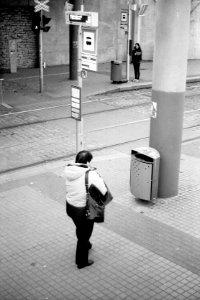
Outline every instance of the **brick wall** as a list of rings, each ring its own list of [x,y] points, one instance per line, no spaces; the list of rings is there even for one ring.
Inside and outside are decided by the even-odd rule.
[[[9,61],[9,40],[16,40],[17,44],[17,67],[21,68],[34,67],[38,66],[38,39],[37,34],[33,31],[32,26],[32,20],[33,8],[27,7],[1,7],[0,10],[0,69],[9,69],[10,62]]]

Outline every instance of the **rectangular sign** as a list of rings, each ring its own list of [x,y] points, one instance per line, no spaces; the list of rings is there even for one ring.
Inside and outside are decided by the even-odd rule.
[[[73,25],[80,25],[90,27],[98,27],[98,12],[93,12],[75,11],[65,11],[65,18],[66,24]]]
[[[82,51],[84,54],[86,53],[94,55],[97,55],[97,51],[98,37],[98,29],[96,28],[83,28],[82,31]]]
[[[123,29],[127,30],[128,26],[128,9],[123,9],[122,8],[121,13],[120,28]]]
[[[121,25],[124,24],[126,24],[127,26],[128,22],[128,10],[121,10]]]
[[[77,86],[71,86],[71,117],[77,120],[81,121],[81,88]]]
[[[87,53],[82,53],[81,60],[82,58],[82,69],[93,71],[97,71],[98,66],[97,63],[97,56],[93,55],[85,54]]]

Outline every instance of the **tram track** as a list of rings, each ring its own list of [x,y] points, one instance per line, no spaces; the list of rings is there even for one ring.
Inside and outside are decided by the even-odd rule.
[[[0,118],[2,117],[6,117],[17,116],[29,113],[32,113],[44,110],[51,109],[57,109],[55,108],[61,109],[65,108],[68,113],[66,116],[62,117],[53,117],[49,119],[33,121],[30,120],[29,122],[25,123],[18,124],[8,125],[4,127],[0,125],[0,130],[7,129],[15,128],[23,126],[27,126],[35,124],[41,124],[47,122],[52,122],[60,120],[64,120],[71,119],[70,110],[71,105],[67,104],[69,105],[63,105],[55,106],[47,108],[43,108],[29,111],[25,111],[13,112],[1,115],[0,114]],[[102,103],[104,104],[108,106],[109,106],[109,108],[85,113],[82,114],[83,117],[96,114],[97,115],[102,113],[106,113],[111,112],[130,109],[131,108],[150,105],[150,102],[148,102],[141,104],[130,105],[123,107],[113,107],[106,103]],[[85,102],[83,104],[85,105],[89,102]]]
[[[147,108],[149,105],[149,110],[151,105],[150,101],[148,102],[144,102],[141,104],[130,105],[122,107],[111,107],[110,105],[110,108],[106,110],[105,109],[92,112],[83,113],[83,117],[101,114],[110,113],[117,111],[124,111],[135,108]],[[5,127],[0,126],[0,130],[4,130],[16,128],[24,126],[47,123],[48,122],[53,122],[57,121],[68,120],[72,118],[69,114],[68,116],[38,121],[20,124],[13,125],[9,125]],[[94,129],[87,132],[89,132],[98,131],[115,127],[118,127],[127,125],[146,121],[148,119],[143,119],[141,120],[137,120],[129,122],[124,123],[120,123],[116,125],[112,125],[105,127]],[[184,114],[193,114],[197,112],[200,112],[200,108],[196,109],[194,109],[186,111],[184,111]],[[194,126],[192,125],[193,126],[188,126],[184,128],[190,128]],[[25,112],[19,112],[19,114],[23,114]],[[13,115],[12,113],[7,115],[9,116]],[[150,111],[146,113],[150,115]],[[84,102],[85,105],[89,102]],[[58,106],[60,107],[58,108],[62,107],[64,106]],[[70,105],[67,106],[70,107]]]
[[[63,160],[67,161],[68,160],[69,160],[76,155],[76,151],[72,151],[67,154],[58,156],[51,158],[39,160],[37,162],[33,162],[28,164],[15,167],[4,170],[0,170],[0,176],[4,175],[9,174],[16,171],[26,169],[32,167],[38,166],[42,164],[46,164]],[[120,142],[110,145],[104,145],[100,147],[96,147],[88,149],[91,151],[100,151],[106,149],[115,149],[120,147],[129,145],[133,146],[135,144],[136,146],[138,142],[139,142],[147,144],[148,142],[149,136],[145,137],[118,143]],[[199,136],[197,136],[193,138],[188,138],[182,141],[182,145],[193,142],[198,141],[200,142],[200,127],[199,130]]]
[[[15,128],[23,126],[27,126],[37,124],[42,124],[42,123],[58,121],[64,120],[71,119],[70,110],[70,104],[66,104],[68,105],[61,105],[48,107],[40,108],[32,110],[23,111],[9,112],[10,113],[0,115],[0,119],[2,118],[11,117],[17,117],[21,116],[25,114],[30,114],[30,120],[28,117],[26,122],[25,123],[23,118],[22,117],[21,123],[13,124],[2,125],[0,120],[0,130],[3,130]],[[101,109],[94,111],[85,112],[81,115],[84,117],[92,115],[96,115],[104,113],[108,113],[118,111],[124,111],[128,109],[136,108],[140,108],[141,107],[146,108],[151,106],[151,102],[150,100],[148,101],[143,101],[142,103],[138,103],[131,105],[121,106],[123,107],[114,106],[111,104],[99,101],[87,101],[83,102],[83,105],[87,105],[89,103],[93,103],[98,102],[106,106],[106,109]],[[66,115],[61,117],[53,117],[53,116],[49,118],[48,117],[44,120],[32,120],[31,121],[31,117],[35,116],[37,118],[39,117],[34,115],[34,113],[54,109],[59,109],[63,111],[63,107],[65,110]],[[186,111],[183,113],[192,113],[196,111],[199,111],[200,109],[193,109],[191,110]]]
[[[71,104],[66,102],[62,100],[63,104],[55,105],[51,105],[40,107],[33,107],[32,109],[30,104],[27,109],[15,107],[7,112],[0,115],[0,130],[5,129],[14,128],[22,126],[28,126],[34,124],[41,124],[46,122],[50,122],[67,119],[71,118],[71,111],[70,113]],[[151,88],[145,88],[141,89],[127,92],[119,92],[110,94],[94,96],[90,96],[88,100],[82,102],[83,110],[83,117],[86,116],[95,114],[106,113],[113,111],[130,109],[134,107],[144,107],[150,105],[151,101]],[[196,96],[200,96],[200,84],[193,84],[189,83],[191,84],[187,84],[186,97],[187,99]],[[94,104],[96,103],[100,103],[105,106],[103,109],[94,110],[85,112],[86,105]],[[123,100],[130,94],[132,94],[134,99],[133,104],[127,104],[123,106]],[[121,93],[122,94],[126,95],[121,97]],[[127,101],[131,101],[130,97]],[[43,114],[43,113],[45,111],[45,118]],[[120,101],[122,104],[118,105]],[[114,102],[113,100],[114,96],[115,98]],[[15,121],[12,119],[15,118]],[[197,92],[196,87],[198,90]]]
[[[76,134],[75,133],[75,122],[70,116],[66,117],[60,118],[15,126],[0,129],[0,136],[1,140],[0,149],[0,154],[2,158],[0,165],[0,174],[4,174],[10,172],[44,163],[67,159],[75,155]],[[92,151],[97,151],[105,149],[136,145],[138,143],[148,143],[149,135],[150,113],[150,96],[148,102],[145,97],[142,104],[135,102],[130,105],[131,101],[124,101],[125,105],[123,105],[120,96],[117,100],[113,98],[109,101],[106,97],[92,101],[85,101],[84,105],[90,108],[83,113],[86,120],[86,125],[84,122],[84,137],[88,149]],[[195,141],[200,141],[200,104],[187,98],[184,115],[183,144]],[[95,111],[92,109],[95,104]]]

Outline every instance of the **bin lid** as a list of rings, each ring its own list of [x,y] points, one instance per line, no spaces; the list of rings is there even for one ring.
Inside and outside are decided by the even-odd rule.
[[[117,61],[117,60],[112,63],[117,64],[118,64],[118,65],[122,63],[121,61]]]
[[[154,159],[160,158],[160,154],[159,153],[156,149],[149,147],[141,147],[136,149],[135,148],[134,152],[140,153],[150,157]]]
[[[148,164],[149,163],[153,163],[153,158],[144,154],[140,153],[137,153],[135,156],[136,159],[140,161],[142,161]]]

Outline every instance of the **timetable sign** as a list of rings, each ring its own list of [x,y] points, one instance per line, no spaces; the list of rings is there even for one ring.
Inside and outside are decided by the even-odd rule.
[[[81,121],[81,88],[77,86],[71,86],[71,117],[77,120]]]

